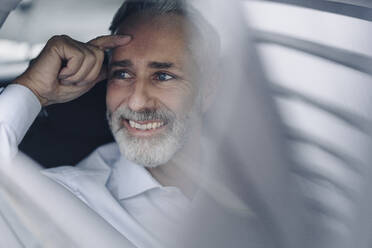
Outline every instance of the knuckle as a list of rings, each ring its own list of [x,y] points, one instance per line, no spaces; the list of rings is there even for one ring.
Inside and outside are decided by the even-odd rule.
[[[60,35],[56,35],[52,36],[49,40],[49,41],[53,41],[52,42],[60,39]]]
[[[46,47],[50,47],[53,46],[58,43],[60,38],[58,38],[60,37],[56,35],[52,37],[48,40],[48,41],[46,45]]]
[[[66,45],[68,41],[68,39],[72,39],[66,35],[54,35],[56,36],[52,36],[48,41],[45,47],[48,49],[52,49]]]
[[[94,57],[95,55],[95,54],[91,47],[87,46],[87,48],[86,46],[84,50],[86,54],[86,56],[90,58],[90,57]]]
[[[54,43],[58,42],[57,43],[65,40],[70,39],[70,37],[66,35],[62,34],[64,35],[55,35],[50,38],[48,42]]]
[[[66,39],[70,40],[71,39],[68,35],[62,34],[63,35],[59,35],[60,39],[61,39],[68,40]]]

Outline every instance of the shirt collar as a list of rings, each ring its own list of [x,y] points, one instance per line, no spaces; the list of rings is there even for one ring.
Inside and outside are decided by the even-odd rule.
[[[74,167],[74,171],[79,170],[81,174],[93,179],[96,181],[101,183],[106,186],[116,199],[121,200],[137,195],[154,188],[162,188],[159,182],[157,182],[145,168],[128,160],[120,153],[118,145],[115,142],[107,145],[103,146],[98,149],[88,157],[79,163],[77,167]]]
[[[112,170],[110,178],[108,180],[107,185],[112,188],[114,194],[116,194],[117,199],[121,200],[129,198],[140,194],[151,189],[158,188],[162,187],[151,175],[144,167],[127,160],[123,155],[112,166]]]

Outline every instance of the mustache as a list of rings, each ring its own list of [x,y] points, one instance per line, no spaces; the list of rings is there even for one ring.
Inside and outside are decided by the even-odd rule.
[[[134,111],[130,109],[127,107],[124,108],[119,110],[121,111],[120,115],[122,119],[124,119],[136,121],[153,121],[157,120],[158,121],[162,121],[166,123],[170,122],[175,119],[175,114],[171,111],[165,108],[153,109],[144,109],[140,111]]]
[[[117,109],[113,113],[107,112],[107,118],[112,129],[113,127],[112,123],[118,123],[123,120],[144,121],[161,121],[167,124],[174,121],[176,118],[176,114],[172,111],[166,107],[162,107],[155,109],[144,109],[140,111],[132,111],[129,107],[125,106],[121,106]],[[121,130],[125,126],[120,125],[117,130],[113,130],[115,133]]]

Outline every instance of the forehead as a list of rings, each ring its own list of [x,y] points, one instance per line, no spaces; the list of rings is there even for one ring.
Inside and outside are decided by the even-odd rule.
[[[187,26],[184,17],[173,14],[155,15],[148,13],[140,13],[142,14],[133,15],[127,18],[119,27],[118,34],[132,35],[132,41],[126,46],[116,48],[113,52],[113,60],[126,59],[132,57],[146,59],[183,63],[189,55],[189,52],[187,48]]]

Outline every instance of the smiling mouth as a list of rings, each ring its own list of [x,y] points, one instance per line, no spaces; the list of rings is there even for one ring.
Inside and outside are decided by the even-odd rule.
[[[125,119],[123,121],[125,125],[129,130],[142,131],[150,131],[160,129],[166,125],[167,124],[163,121],[158,120],[150,121],[136,121]]]

